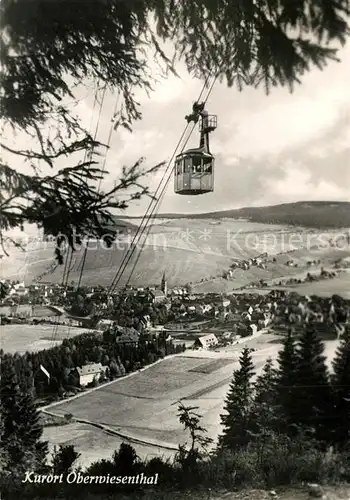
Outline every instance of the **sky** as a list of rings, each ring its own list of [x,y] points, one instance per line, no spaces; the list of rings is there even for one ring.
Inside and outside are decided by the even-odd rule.
[[[273,88],[268,96],[263,89],[245,88],[242,92],[216,82],[208,101],[207,108],[209,113],[218,115],[218,128],[211,136],[211,152],[216,156],[215,177],[215,189],[213,193],[199,196],[182,196],[174,194],[172,178],[157,212],[195,213],[251,206],[269,205],[302,200],[350,200],[350,44],[338,53],[342,63],[331,63],[322,71],[315,68],[303,77],[302,82],[291,94],[287,88]],[[150,167],[162,161],[169,161],[186,124],[185,115],[189,113],[202,88],[202,82],[189,76],[182,64],[177,67],[180,78],[173,76],[161,80],[149,98],[145,92],[138,92],[136,96],[141,105],[142,120],[134,123],[132,133],[119,128],[112,136],[111,147],[107,156],[106,169],[109,173],[107,180],[102,186],[107,188],[117,178],[123,165],[130,166],[142,156],[146,158],[145,166]],[[86,126],[97,119],[97,110],[93,113],[94,92],[92,87],[78,90],[79,103],[76,109]],[[115,96],[108,94],[105,99],[99,127],[98,139],[107,142],[115,100]],[[130,215],[143,215],[149,203],[148,198],[132,203],[124,214]],[[156,190],[164,169],[146,179],[151,189]],[[187,147],[198,147],[199,136],[197,128]]]

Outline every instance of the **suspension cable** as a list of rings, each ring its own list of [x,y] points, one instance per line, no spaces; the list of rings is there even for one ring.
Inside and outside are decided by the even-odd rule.
[[[158,201],[155,207],[155,211],[152,215],[152,222],[148,226],[146,235],[141,245],[141,248],[136,258],[136,260],[130,273],[127,281],[125,286],[127,287],[129,285],[130,281],[138,263],[146,242],[151,230],[154,221],[163,198],[168,185],[172,177],[175,166],[174,164],[169,174]],[[194,123],[192,128],[190,134],[186,140],[182,148],[181,153],[183,152],[196,126],[196,123]],[[216,78],[213,78],[213,81],[209,90],[207,96],[203,102],[205,105],[207,101],[215,84]]]
[[[120,92],[118,92],[115,103],[112,117],[111,124],[107,141],[107,149],[104,157],[101,174],[99,181],[97,192],[100,193],[101,186],[103,175],[105,171],[109,151],[112,137],[114,129],[114,117],[116,116],[118,109],[120,97]],[[78,285],[77,290],[79,290],[81,283],[84,270],[89,242],[89,235],[84,249],[84,253],[81,267]],[[90,226],[91,231],[92,226]],[[69,332],[70,334],[70,327]]]
[[[69,249],[66,256],[65,266],[63,272],[63,276],[62,283],[67,291],[68,278],[69,280],[70,267],[73,256],[73,249],[70,249],[70,258],[68,259]],[[96,142],[102,111],[105,95],[106,89],[105,85],[103,92],[101,101],[100,106],[98,118],[95,129],[94,138],[94,142]],[[52,347],[54,346],[60,323],[59,319],[58,321],[54,326],[54,327],[51,339]],[[96,89],[93,107],[90,124],[90,129],[91,131],[94,112],[98,99],[98,89]],[[92,147],[91,150],[86,150],[84,156],[84,164],[87,159],[91,159],[92,155],[93,155],[94,147]],[[67,265],[69,259],[68,270],[66,277],[65,276]]]
[[[150,202],[148,207],[139,225],[131,243],[130,247],[128,247],[126,254],[125,254],[108,290],[108,295],[115,289],[115,285],[118,284],[119,280],[128,264],[129,260],[129,253],[133,253],[131,249],[134,247],[137,238],[141,231],[141,236],[144,229],[142,227],[145,221],[147,222],[149,214],[147,213],[152,209],[152,205],[155,201],[153,198]],[[182,142],[189,127],[188,123],[178,142],[176,149],[177,150]],[[165,173],[163,176],[158,186],[154,196],[157,197],[161,185],[164,179]]]
[[[155,194],[157,194],[160,189],[160,196],[156,200],[155,204],[148,216],[145,214],[143,221],[147,217],[146,223],[141,232],[141,234],[136,245],[134,243],[139,231],[136,234],[130,248],[131,249],[129,255],[127,256],[122,269],[120,267],[118,271],[119,277],[117,274],[115,277],[110,288],[110,293],[116,289],[126,268],[127,267],[136,248],[145,230],[148,230],[135,263],[130,274],[125,287],[129,284],[131,278],[139,259],[152,226],[152,221],[150,224],[150,221],[155,219],[155,216],[162,200],[165,192],[173,173],[174,167],[173,162],[176,152],[184,137],[189,126],[189,123],[188,123],[174,152],[170,160]],[[203,94],[207,86],[211,75],[209,75],[206,79],[197,102],[201,100]],[[214,76],[206,98],[203,103],[207,102],[216,80],[216,76]],[[196,124],[195,122],[190,132],[190,133],[184,143],[181,152],[184,150],[194,130]],[[170,170],[166,181],[162,189],[161,187],[166,175],[169,170]],[[140,223],[139,230],[142,228]]]
[[[93,124],[94,114],[95,110],[98,100],[98,89],[96,89],[94,97],[94,101],[93,106],[90,122],[89,129],[91,131]],[[70,247],[68,247],[68,251],[70,254],[70,259],[68,267],[67,275],[65,281],[65,283],[63,283],[67,288],[69,276],[71,270],[71,264],[73,256],[73,249]],[[90,154],[90,150],[86,149],[84,155],[83,163],[85,164]],[[96,125],[94,137],[94,140],[96,140],[98,128],[98,126]]]
[[[172,163],[177,151],[181,144],[186,134],[190,124],[188,122],[177,144],[174,152],[167,166],[160,182],[154,195],[156,200],[152,199],[146,211],[136,232],[129,248],[124,256],[115,276],[114,277],[108,291],[108,295],[116,289],[125,270],[128,265],[138,243],[143,234],[158,203],[157,199],[159,191],[164,192],[165,189],[161,190],[161,187],[169,169],[173,170]],[[209,74],[205,81],[197,102],[201,100],[203,94],[207,86],[211,75]],[[193,130],[192,129],[185,143],[187,143]],[[155,205],[153,208],[152,206],[155,200]],[[138,238],[136,245],[134,241]],[[144,227],[142,227],[145,221],[146,221]],[[139,233],[140,237],[138,239]],[[170,179],[171,173],[169,177]],[[169,182],[169,178],[167,182]]]
[[[82,264],[78,281],[77,292],[79,291],[81,283],[85,265],[86,259],[89,243],[89,235],[85,246],[83,255]],[[107,86],[104,86],[100,107],[98,119],[96,126],[94,140],[96,140],[97,135],[101,118],[103,106],[107,88]],[[94,151],[94,147],[90,151],[88,157],[90,161],[91,159]],[[105,164],[104,162],[102,173],[101,175],[103,175]],[[106,154],[105,157],[106,159]]]

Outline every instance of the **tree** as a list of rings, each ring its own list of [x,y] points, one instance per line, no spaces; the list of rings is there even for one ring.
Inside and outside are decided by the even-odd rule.
[[[252,407],[252,425],[253,431],[258,439],[265,438],[270,430],[278,430],[280,421],[280,413],[278,405],[277,392],[277,372],[273,365],[273,361],[270,357],[265,364],[262,373],[258,376],[254,385],[254,401]]]
[[[104,194],[95,186],[106,173],[103,168],[98,167],[95,153],[103,147],[80,123],[66,99],[75,100],[74,88],[90,81],[95,86],[97,98],[107,90],[119,90],[124,104],[114,117],[114,126],[130,127],[132,122],[141,117],[133,92],[137,86],[151,91],[153,81],[146,57],[146,48],[155,51],[155,59],[166,74],[176,69],[175,61],[182,58],[191,74],[200,77],[214,75],[232,85],[236,83],[240,90],[246,85],[265,85],[267,90],[274,85],[293,85],[312,64],[322,68],[330,60],[336,58],[335,43],[344,43],[349,31],[349,10],[347,0],[312,1],[262,0],[208,2],[201,0],[183,2],[175,8],[171,0],[144,0],[134,3],[113,0],[89,2],[53,0],[49,2],[41,0],[4,0],[1,4],[1,42],[2,65],[0,77],[2,118],[14,129],[24,131],[38,146],[38,150],[21,150],[4,143],[1,148],[8,156],[0,162],[0,188],[3,192],[0,201],[1,218],[0,233],[28,222],[42,226],[46,233],[58,237],[57,258],[62,261],[62,234],[74,249],[74,234],[101,236],[113,222],[110,210],[125,208],[129,202],[148,193],[148,188],[142,185],[142,178],[154,169],[143,169],[140,162],[125,170],[118,184]],[[47,175],[38,170],[38,162],[51,168],[63,159],[71,165]],[[32,167],[32,175],[19,172],[14,166],[21,157]],[[165,54],[162,42],[173,42],[175,54]],[[125,200],[120,197],[127,187],[133,191]],[[54,124],[54,136],[48,129]],[[114,236],[113,228],[109,227],[112,240]]]
[[[57,475],[63,474],[64,477],[68,475],[72,470],[74,464],[80,456],[80,453],[76,452],[73,445],[66,445],[68,446],[61,445],[57,451],[56,449],[53,459],[53,473]]]
[[[1,281],[0,282],[0,300],[6,298],[6,295],[7,297],[9,291],[9,287],[8,283]]]
[[[280,430],[289,433],[293,430],[289,427],[295,422],[295,394],[296,374],[298,359],[298,355],[296,349],[296,345],[292,333],[289,332],[278,355],[277,361],[278,365],[276,380],[276,384],[277,398],[283,414],[283,418],[280,419]]]
[[[250,348],[243,348],[239,361],[240,367],[234,371],[232,381],[225,401],[224,410],[227,413],[221,415],[221,420],[223,427],[223,433],[219,440],[219,446],[223,448],[228,448],[234,450],[247,444],[250,440],[251,414],[253,399],[253,388],[252,379],[254,375],[254,368]]]
[[[189,431],[191,440],[189,448],[187,444],[179,445],[179,451],[176,457],[176,459],[181,465],[184,472],[194,474],[196,471],[197,466],[199,462],[203,458],[203,454],[207,452],[208,446],[212,443],[212,439],[204,435],[207,431],[200,423],[202,417],[197,413],[198,407],[186,407],[180,401],[178,408],[178,415],[179,421],[184,427],[186,431]]]
[[[121,4],[114,0],[88,5],[75,1],[74,5],[55,0],[49,4],[35,0],[29,5],[25,1],[13,2],[6,0],[1,6],[1,27],[6,33],[1,42],[3,65],[1,76],[3,103],[3,114],[17,124],[31,123],[52,109],[53,102],[65,96],[72,97],[72,88],[66,81],[67,74],[75,81],[80,81],[89,76],[114,88],[120,88],[126,100],[127,116],[138,117],[130,89],[136,86],[150,86],[150,74],[140,42],[152,48],[168,70],[172,67],[172,59],[163,53],[159,40],[172,40],[175,44],[175,54],[185,60],[188,70],[195,75],[218,71],[231,84],[238,73],[242,79],[249,69],[257,79],[246,83],[257,83],[261,77],[267,82],[285,84],[295,82],[313,63],[321,66],[328,60],[335,57],[336,50],[329,47],[328,42],[345,41],[348,31],[349,6],[346,0],[331,0],[327,3],[304,1],[290,3],[286,0],[281,0],[278,5],[271,0],[249,1],[245,3],[220,1],[210,3],[198,0],[193,3],[184,2],[174,10],[172,2],[166,0],[150,1],[144,0],[136,4]]]
[[[329,375],[324,354],[324,346],[313,327],[306,328],[298,342],[298,358],[295,381],[295,390],[294,401],[296,419],[296,423],[305,428],[313,429],[315,432],[315,437],[321,441],[328,441],[333,430],[331,420],[333,408],[329,379]]]
[[[133,475],[137,466],[139,459],[135,450],[132,446],[126,443],[121,443],[119,450],[114,452],[113,457],[113,462],[117,469],[119,474],[124,475]]]
[[[350,440],[349,430],[350,414],[350,329],[347,329],[344,334],[341,340],[337,350],[332,364],[333,368],[332,385],[335,398],[335,416],[334,427],[337,443],[343,446],[348,445]]]
[[[4,445],[0,446],[0,479],[2,473],[5,469],[9,461],[7,453],[3,446]],[[3,418],[5,414],[3,409],[2,400],[0,402],[0,434],[1,440],[4,433],[4,422]]]
[[[6,456],[6,463],[4,469],[10,472],[15,478],[19,478],[25,470],[40,471],[44,467],[47,451],[47,443],[41,441],[42,433],[42,427],[39,414],[35,406],[34,399],[31,391],[23,391],[20,385],[15,368],[12,356],[8,355],[4,355],[1,360],[1,380],[0,391],[1,407],[0,405],[2,422],[1,431],[1,444]]]

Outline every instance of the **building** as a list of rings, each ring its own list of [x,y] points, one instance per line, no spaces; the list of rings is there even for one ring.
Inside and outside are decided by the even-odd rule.
[[[249,327],[251,331],[252,336],[253,335],[256,335],[258,331],[258,328],[256,324],[250,324]]]
[[[218,340],[214,334],[211,334],[200,337],[198,337],[194,343],[193,348],[201,348],[208,349],[214,347],[218,344]]]
[[[28,295],[28,288],[26,288],[24,283],[17,283],[13,285],[12,285],[9,291],[9,294],[7,295],[11,296],[22,297]]]
[[[152,303],[161,303],[166,301],[166,297],[163,291],[159,290],[156,290],[152,292],[151,291]]]
[[[95,380],[98,380],[101,375],[105,372],[105,368],[103,367],[101,363],[90,363],[76,368],[77,373],[79,377],[79,382],[80,386],[84,387],[91,383]]]
[[[167,282],[165,272],[164,272],[162,277],[161,284],[161,290],[164,294],[165,298],[167,295]]]

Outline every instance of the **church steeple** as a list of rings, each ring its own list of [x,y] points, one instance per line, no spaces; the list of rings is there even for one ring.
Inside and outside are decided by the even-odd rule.
[[[161,284],[161,289],[165,296],[167,296],[167,282],[165,274],[165,272],[164,272],[162,277]]]

